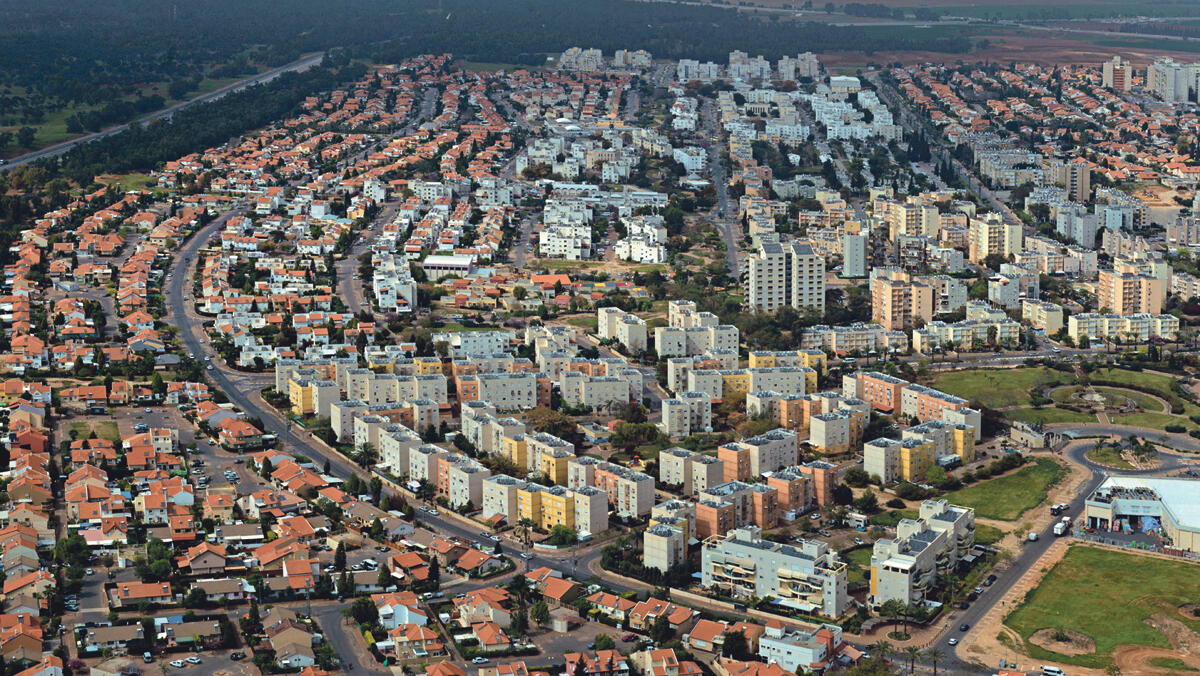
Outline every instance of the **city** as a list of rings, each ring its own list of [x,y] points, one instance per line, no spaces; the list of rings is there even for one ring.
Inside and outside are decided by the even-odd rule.
[[[665,58],[633,45],[608,52],[581,43],[537,65],[476,62],[448,51],[383,62],[321,52],[238,81],[197,105],[217,106],[270,92],[303,93],[283,113],[135,172],[114,171],[79,185],[65,173],[77,159],[189,120],[186,109],[59,147],[28,142],[0,176],[14,205],[0,297],[2,598],[0,653],[10,676],[426,674],[430,676],[781,676],[816,673],[1138,674],[1200,670],[1200,190],[1200,61],[1113,52],[1108,60],[1069,64],[946,59],[844,68],[804,49],[766,59],[750,44],[721,58]]]

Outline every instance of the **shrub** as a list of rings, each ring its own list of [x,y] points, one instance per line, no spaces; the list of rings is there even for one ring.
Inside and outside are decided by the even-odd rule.
[[[906,507],[905,501],[898,498],[893,498],[886,503],[887,507],[895,509],[902,509]]]
[[[1170,424],[1165,426],[1165,431],[1172,433],[1182,433],[1186,431],[1186,427],[1178,424]]]

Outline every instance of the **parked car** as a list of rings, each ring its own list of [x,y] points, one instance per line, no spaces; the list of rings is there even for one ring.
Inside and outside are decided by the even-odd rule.
[[[959,641],[956,637],[952,637],[948,639],[947,643],[952,646],[953,646],[957,645]]]
[[[475,664],[485,664],[489,662],[488,658],[480,656],[475,657],[471,660]]]
[[[970,624],[964,623],[960,625],[959,630],[961,632],[966,632],[970,628]]]
[[[85,571],[85,575],[90,576],[94,575],[95,573],[94,569],[88,567]]]
[[[183,668],[186,663],[182,660],[174,660],[168,663],[175,668]]]
[[[626,642],[631,642],[636,641],[638,637],[631,633],[621,636],[621,641]]]
[[[203,661],[199,657],[193,656],[189,656],[185,661],[191,664],[199,664]]]
[[[245,653],[240,651],[236,651],[230,654],[230,660],[238,661],[245,658]]]

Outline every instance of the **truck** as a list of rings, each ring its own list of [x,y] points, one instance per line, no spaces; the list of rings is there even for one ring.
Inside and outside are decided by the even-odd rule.
[[[1057,522],[1053,527],[1053,534],[1056,536],[1061,536],[1067,533],[1068,528],[1068,524],[1061,522]]]

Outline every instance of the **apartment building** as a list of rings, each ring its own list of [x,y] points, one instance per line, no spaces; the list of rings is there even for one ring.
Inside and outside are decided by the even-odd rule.
[[[643,565],[664,572],[686,561],[687,545],[687,539],[684,531],[673,526],[663,523],[657,523],[647,528],[643,535]]]
[[[972,462],[975,458],[975,429],[969,425],[945,422],[940,420],[932,420],[927,422],[907,428],[902,433],[902,439],[917,439],[921,441],[932,441],[934,445],[934,456],[935,462],[950,455],[956,455],[964,464]]]
[[[736,326],[730,325],[707,324],[693,326],[679,327],[673,326],[655,327],[655,351],[660,358],[673,357],[685,357],[705,354],[710,352],[737,351],[740,341],[740,333]]]
[[[758,641],[758,655],[761,661],[778,667],[789,673],[821,672],[834,661],[842,646],[842,627],[832,624],[823,624],[813,630],[803,630],[788,628],[780,622],[768,623]]]
[[[615,513],[622,518],[636,518],[650,513],[654,503],[654,480],[650,475],[625,467],[606,462],[602,462],[596,466],[594,478],[596,488],[606,493]]]
[[[876,541],[872,551],[869,601],[874,607],[890,600],[896,600],[906,604],[923,602],[936,585],[938,576],[951,574],[974,545],[975,519],[974,510],[948,504],[945,500],[926,500],[921,504],[918,519],[903,519],[898,523],[895,539]]]
[[[872,309],[872,321],[889,330],[898,330],[911,329],[916,322],[924,323],[933,319],[935,307],[935,290],[932,286],[902,270],[886,268],[878,268],[871,271],[870,286]]]
[[[1102,86],[1118,93],[1128,93],[1132,87],[1133,75],[1133,69],[1129,62],[1118,55],[1102,64]]]
[[[796,546],[762,540],[760,528],[749,526],[706,538],[702,550],[701,585],[737,597],[775,597],[775,602],[785,607],[833,618],[842,616],[851,603],[846,588],[846,566],[824,542],[803,540]]]
[[[1022,320],[1035,329],[1044,331],[1046,335],[1054,335],[1064,328],[1064,316],[1062,306],[1057,304],[1044,301],[1026,299],[1021,303]]]
[[[1097,301],[1102,313],[1121,315],[1144,314],[1161,315],[1166,286],[1162,280],[1142,271],[1140,266],[1123,262],[1116,262],[1113,269],[1100,269],[1097,288]]]
[[[854,353],[867,354],[874,352],[881,353],[889,351],[907,351],[909,343],[908,335],[901,331],[890,331],[877,324],[852,324],[845,326],[816,325],[803,330],[800,339],[800,349],[819,349],[839,355],[846,355]]]
[[[825,274],[824,259],[815,253],[811,244],[802,240],[785,243],[765,241],[760,243],[758,252],[749,258],[748,269],[748,303],[756,312],[772,312],[784,306],[823,313],[825,308]]]
[[[1147,344],[1153,339],[1172,341],[1177,338],[1180,323],[1178,318],[1169,314],[1154,315],[1142,313],[1122,316],[1113,314],[1083,313],[1068,317],[1068,334],[1079,346],[1087,346],[1092,341],[1114,341],[1142,345]]]
[[[899,413],[902,401],[902,392],[909,382],[880,372],[858,372],[843,377],[843,396],[857,398],[867,402],[876,410],[887,413]]]
[[[995,254],[1007,258],[1011,255],[1021,252],[1023,244],[1023,233],[1021,224],[1006,223],[998,213],[988,213],[984,217],[971,219],[968,237],[968,257],[971,262],[981,263],[989,255]]]
[[[690,391],[671,399],[663,399],[662,404],[662,425],[664,433],[671,438],[681,438],[712,430],[712,404],[710,394]]]
[[[924,386],[916,384],[909,384],[903,388],[901,395],[901,414],[907,416],[915,418],[921,422],[926,422],[932,420],[942,420],[944,416],[944,411],[967,408],[969,404],[967,400]]]
[[[694,496],[698,492],[724,481],[724,462],[720,459],[674,446],[659,453],[659,481],[670,486],[680,486],[683,495]]]
[[[766,485],[777,492],[777,501],[781,514],[807,512],[816,502],[815,484],[811,474],[802,470],[800,467],[793,465],[768,474],[765,478]]]
[[[597,335],[603,340],[613,339],[626,346],[629,351],[635,354],[648,348],[648,333],[645,321],[639,317],[615,307],[604,307],[597,310],[597,318],[598,322]]]
[[[732,480],[712,487],[698,494],[699,501],[696,516],[698,530],[709,532],[716,527],[723,517],[713,521],[714,515],[708,509],[715,505],[729,505],[733,507],[732,518],[734,527],[752,524],[760,528],[769,530],[777,525],[780,517],[778,491],[768,485]]]
[[[778,428],[757,436],[725,444],[718,448],[718,457],[724,464],[726,480],[747,480],[796,463],[798,456],[799,440],[795,430]]]
[[[863,469],[871,476],[878,476],[883,483],[906,481],[914,483],[925,482],[928,471],[936,462],[936,443],[932,440],[921,437],[898,440],[884,438],[876,439],[865,444],[864,449]]]

